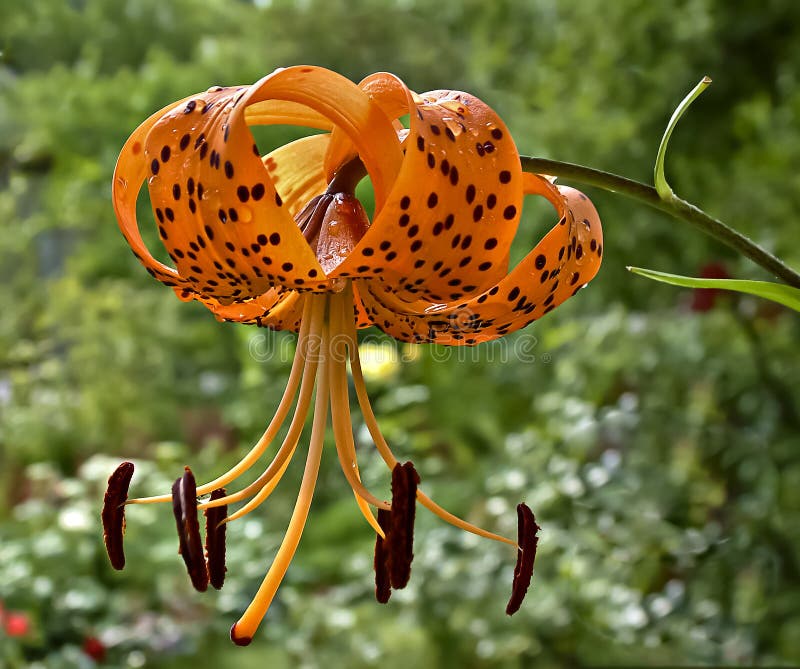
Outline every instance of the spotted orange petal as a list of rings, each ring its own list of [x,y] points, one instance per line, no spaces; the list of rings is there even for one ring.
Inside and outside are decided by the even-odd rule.
[[[386,205],[376,213],[374,222],[349,259],[338,268],[339,276],[370,277],[379,275],[402,299],[446,302],[476,295],[499,280],[507,271],[509,248],[518,224],[522,198],[522,175],[518,153],[506,126],[493,110],[470,94],[453,91],[434,91],[417,98],[411,113],[410,129],[402,168]]]
[[[525,173],[525,193],[545,196],[554,206],[561,219],[528,255],[503,279],[494,286],[469,300],[438,304],[420,301],[412,303],[404,302],[388,288],[375,281],[358,283],[360,296],[370,317],[378,327],[399,340],[414,342],[433,342],[452,345],[470,345],[495,339],[525,326],[541,317],[573,295],[597,274],[602,258],[602,229],[596,210],[586,196],[572,188],[552,185],[542,177]]]
[[[145,245],[139,230],[136,213],[136,203],[141,186],[148,173],[148,168],[143,155],[144,142],[149,132],[165,113],[173,109],[181,107],[187,103],[190,98],[186,98],[170,105],[153,114],[134,131],[122,148],[115,170],[112,186],[113,204],[120,228],[133,252],[151,275],[169,286],[186,286],[190,283],[180,276],[174,268],[167,266],[155,259]]]
[[[247,125],[245,109],[251,104],[256,110],[252,117],[259,122],[289,122],[312,122],[322,126],[322,116],[349,135],[383,191],[388,191],[401,161],[399,142],[388,119],[355,84],[322,68],[295,67],[275,72],[251,87],[215,88],[171,106],[144,123],[124,147],[117,169],[114,196],[121,225],[134,250],[155,277],[185,292],[189,288],[205,299],[214,299],[223,305],[260,296],[274,285],[319,290],[327,289],[321,269],[262,161]],[[141,242],[135,218],[136,187],[146,175],[160,235],[178,271],[155,261]],[[287,102],[270,109],[266,103],[276,100]]]
[[[284,206],[292,216],[311,198],[325,190],[326,186],[322,169],[323,159],[330,137],[327,133],[300,139],[278,148],[264,157],[263,161],[284,202]],[[266,293],[251,299],[225,305],[215,298],[184,288],[176,288],[177,295],[185,301],[196,299],[212,311],[219,320],[254,323],[277,328],[275,319],[279,318],[278,322],[293,321],[288,314],[285,298],[291,293],[287,288],[270,288]],[[241,255],[251,260],[251,269],[258,276],[262,276],[263,272],[258,256],[253,254],[254,248],[240,248]],[[278,314],[273,313],[281,303],[285,303],[280,318]]]

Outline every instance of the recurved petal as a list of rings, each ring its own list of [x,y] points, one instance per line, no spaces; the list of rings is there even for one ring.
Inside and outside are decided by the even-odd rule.
[[[207,301],[200,299],[219,321],[234,322],[257,325],[275,330],[289,330],[297,332],[300,326],[305,298],[303,294],[294,291],[275,289],[271,289],[263,295],[248,301],[229,305],[221,305],[212,300]]]
[[[396,131],[402,131],[402,125],[398,119],[407,114],[413,106],[413,95],[399,78],[389,73],[382,72],[370,75],[361,81],[358,86],[383,112],[392,123]],[[331,138],[331,142],[325,158],[325,169],[326,176],[329,182],[340,166],[356,155],[357,151],[352,141],[341,128],[334,128]],[[378,203],[377,210],[379,210],[385,197],[380,197]]]
[[[324,159],[330,140],[330,134],[320,134],[297,140],[278,148],[265,156],[263,162],[283,202],[283,205],[293,218],[315,196],[324,192],[327,184],[323,168]]]
[[[150,172],[144,156],[143,148],[146,137],[154,125],[170,110],[184,106],[190,98],[186,98],[164,108],[153,114],[139,126],[124,144],[117,162],[112,183],[112,199],[119,226],[134,254],[152,276],[169,286],[179,286],[184,287],[192,285],[186,279],[181,277],[175,269],[165,265],[154,258],[146,246],[141,236],[136,215],[136,203],[143,182]]]
[[[330,131],[334,128],[331,120],[318,112],[304,105],[295,102],[273,99],[269,99],[247,106],[245,110],[245,120],[248,125],[273,125],[277,124],[296,125]]]
[[[338,74],[320,67],[306,66],[297,66],[276,71],[252,86],[245,101],[247,105],[258,103],[265,99],[280,99],[304,105],[330,120],[334,126],[347,135],[368,171],[375,190],[376,206],[380,209],[395,181],[403,159],[399,140],[392,124],[378,105],[354,83]]]
[[[526,193],[543,195],[555,206],[560,220],[539,243],[506,277],[484,292],[468,300],[437,304],[423,301],[404,302],[377,281],[359,282],[359,292],[365,308],[375,325],[399,340],[414,342],[433,342],[452,345],[471,345],[495,339],[528,325],[550,311],[573,295],[595,276],[600,266],[603,248],[601,224],[595,208],[585,195],[574,189],[563,186],[556,187],[537,175],[525,174]]]
[[[290,287],[308,282],[310,271],[322,275],[313,253],[303,238],[263,163],[244,118],[246,87],[217,88],[193,97],[183,106],[167,112],[148,133],[144,143],[144,160],[150,171],[148,186],[161,237],[180,274],[198,294],[224,304],[260,295],[274,285]]]
[[[506,126],[493,110],[470,94],[453,91],[436,91],[417,97],[410,115],[411,123],[402,167],[386,205],[378,210],[372,225],[351,256],[338,270],[341,276],[372,277],[381,272],[385,290],[393,290],[400,299],[447,302],[473,296],[491,286],[506,273],[509,248],[518,224],[523,192],[522,175],[518,152]],[[389,90],[386,109],[394,110],[398,103],[398,92]]]
[[[278,148],[263,158],[263,162],[279,192],[285,208],[294,217],[303,205],[326,188],[322,167],[324,154],[330,139],[328,133],[300,139]],[[288,288],[269,288],[265,293],[250,299],[224,304],[217,299],[194,291],[188,288],[176,288],[176,293],[184,302],[196,299],[212,311],[219,320],[261,324],[276,329],[283,323],[295,330],[294,320],[289,313],[297,302],[297,298],[287,299],[291,292]],[[269,268],[280,266],[271,256],[260,254],[259,244],[241,248],[242,262],[250,262],[249,268],[258,278],[264,278]],[[218,271],[215,265],[218,280],[233,278],[231,269],[224,267]],[[308,271],[312,278],[318,276],[315,269]]]

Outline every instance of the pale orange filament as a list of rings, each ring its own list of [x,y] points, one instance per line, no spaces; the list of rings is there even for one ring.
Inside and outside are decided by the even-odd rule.
[[[344,326],[344,332],[347,338],[351,369],[351,373],[363,418],[378,451],[390,470],[398,463],[381,431],[371,406],[364,381],[358,350],[356,328],[355,323],[348,312],[342,322]],[[461,529],[485,538],[516,546],[518,545],[516,541],[488,531],[459,518],[441,507],[423,492],[418,489],[417,498],[420,503],[432,512],[447,522]]]
[[[316,317],[321,320],[321,311],[325,306],[317,304],[319,300],[308,299],[304,305],[303,314],[296,352],[285,391],[273,417],[263,435],[247,454],[233,467],[228,472],[205,484],[198,486],[197,491],[198,497],[228,484],[246,472],[255,464],[271,443],[280,429],[290,409],[305,371],[306,356],[309,343],[309,331],[315,320],[315,308],[320,314]],[[172,495],[161,495],[152,497],[129,499],[126,504],[168,503],[172,501]]]

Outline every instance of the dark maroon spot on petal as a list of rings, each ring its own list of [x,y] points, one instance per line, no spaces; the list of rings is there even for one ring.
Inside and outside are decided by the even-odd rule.
[[[125,558],[123,544],[123,539],[125,531],[125,504],[127,500],[129,486],[134,470],[134,465],[130,462],[122,462],[108,479],[101,516],[103,528],[104,542],[112,567],[117,570],[123,569],[125,565]]]
[[[484,247],[487,250],[491,250],[495,248],[498,244],[498,240],[495,238],[490,238],[485,242]]]
[[[263,183],[258,183],[252,187],[251,192],[252,199],[257,201],[263,198],[265,191],[265,187]]]
[[[250,196],[250,192],[248,188],[242,185],[237,188],[237,196],[239,200],[243,203],[247,202]]]
[[[491,131],[491,133],[492,137],[496,140],[498,140],[502,139],[503,135],[502,131],[500,129],[496,128]]]
[[[506,220],[512,220],[516,215],[517,210],[515,206],[509,204],[504,210],[503,215]]]
[[[499,173],[499,180],[502,184],[506,184],[510,182],[512,177],[511,173],[507,170],[504,170]]]
[[[158,174],[160,167],[159,163],[157,159],[153,159],[151,163],[151,171],[154,175]]]
[[[438,203],[438,196],[435,192],[431,192],[429,196],[427,202],[428,209],[429,208],[435,208]]]
[[[472,204],[475,198],[476,194],[476,187],[471,183],[466,190],[466,200],[468,204]]]
[[[411,201],[409,196],[403,196],[400,202],[400,208],[404,210],[406,210],[409,208]]]
[[[162,163],[166,163],[169,160],[171,153],[170,147],[165,145],[161,150],[160,154]]]
[[[227,178],[232,179],[234,175],[234,169],[232,164],[230,161],[226,161],[224,165],[224,170]]]
[[[179,145],[181,150],[185,150],[188,146],[190,142],[191,136],[187,133],[185,134],[184,134],[180,141]]]
[[[546,259],[545,255],[541,254],[538,254],[535,260],[535,267],[540,270],[544,268],[546,264]]]

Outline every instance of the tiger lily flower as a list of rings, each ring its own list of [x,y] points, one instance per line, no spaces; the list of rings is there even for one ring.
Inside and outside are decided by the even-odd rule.
[[[224,527],[260,506],[275,489],[296,450],[307,415],[313,413],[312,429],[300,491],[283,541],[254,599],[230,632],[236,644],[249,643],[273,599],[300,540],[314,491],[330,411],[338,460],[361,511],[376,535],[376,597],[383,602],[408,580],[413,552],[413,522],[416,502],[457,527],[517,548],[517,563],[508,614],[518,609],[531,578],[539,527],[526,505],[518,506],[519,536],[516,540],[479,528],[443,509],[418,488],[419,476],[411,463],[399,463],[381,432],[365,387],[358,353],[357,330],[374,325],[400,341],[470,346],[495,339],[530,324],[572,296],[596,274],[602,259],[602,230],[595,208],[582,193],[521,170],[520,157],[507,127],[493,110],[469,93],[441,90],[417,95],[391,73],[373,74],[357,84],[323,68],[298,66],[275,71],[251,86],[215,87],[167,106],[143,122],[124,144],[113,179],[113,202],[122,232],[146,271],[186,300],[200,300],[218,319],[298,332],[297,351],[284,395],[262,437],[232,470],[198,486],[188,467],[168,495],[127,500],[133,465],[126,463],[111,477],[104,510],[106,542],[114,567],[125,565],[122,544],[125,504],[173,502],[183,558],[196,588],[221,587],[224,576]],[[391,502],[367,489],[360,479],[350,414],[348,364],[363,418],[378,452],[392,473]],[[520,219],[523,195],[543,196],[554,206],[559,221],[523,260],[509,272],[509,250]],[[289,123],[325,131],[260,155],[248,126]],[[174,266],[159,263],[145,246],[136,219],[136,200],[145,181],[159,232]],[[254,482],[228,494],[224,489],[256,465],[295,406],[287,434],[271,462]],[[376,204],[371,221],[355,194],[355,186],[366,176],[371,180]],[[207,529],[205,556],[196,511],[205,511]],[[230,514],[226,508],[238,501],[245,504]]]

